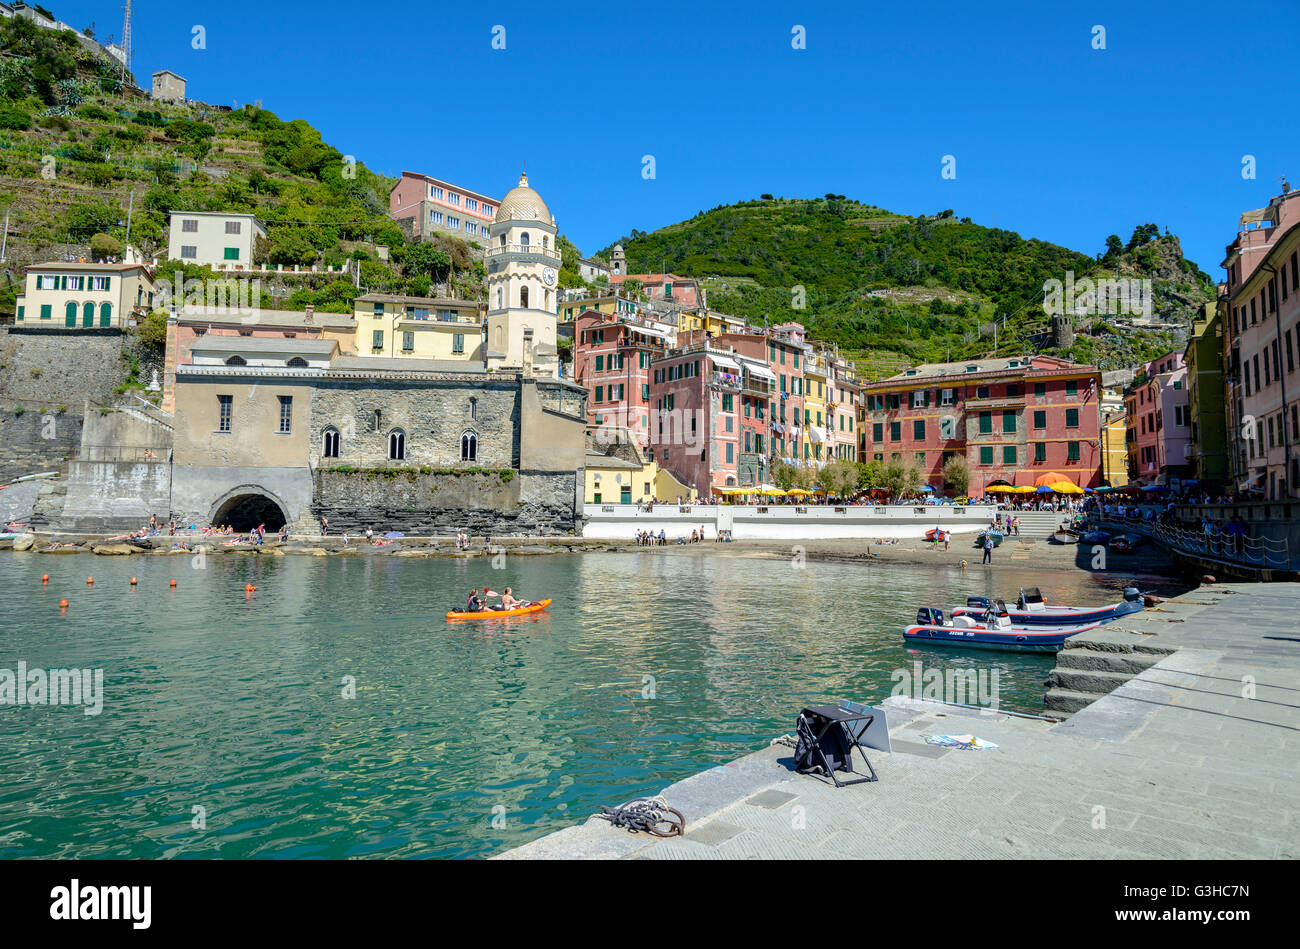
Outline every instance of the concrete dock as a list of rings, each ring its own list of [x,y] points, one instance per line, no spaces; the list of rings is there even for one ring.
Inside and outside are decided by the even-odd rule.
[[[1124,671],[1103,670],[1115,687],[1107,694],[1092,692],[1083,708],[1064,721],[1054,722],[892,698],[885,703],[893,751],[868,751],[880,781],[837,789],[826,780],[792,771],[792,749],[778,744],[669,786],[662,795],[688,819],[684,837],[662,839],[618,829],[596,818],[499,855],[497,859],[1037,858],[1283,859],[1300,857],[1300,583],[1207,585],[1114,625],[1087,645],[1086,652],[1136,656]],[[994,750],[972,751],[941,748],[925,742],[925,735],[970,733],[999,745]]]

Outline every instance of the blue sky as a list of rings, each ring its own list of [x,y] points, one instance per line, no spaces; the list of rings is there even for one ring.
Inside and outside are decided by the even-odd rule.
[[[906,214],[943,210],[1093,254],[1113,232],[1127,240],[1135,224],[1149,220],[1182,236],[1185,252],[1214,278],[1241,211],[1262,206],[1279,190],[1282,173],[1300,187],[1300,150],[1289,71],[1297,57],[1296,4],[1091,4],[1009,3],[993,14],[976,4],[829,5],[756,2],[723,6],[669,2],[573,5],[500,1],[489,4],[228,1],[211,7],[136,0],[134,72],[145,86],[153,70],[167,67],[187,77],[190,97],[213,103],[260,101],[283,119],[303,118],[321,130],[326,141],[380,172],[421,171],[498,197],[516,182],[522,161],[566,234],[589,254],[636,228],[648,231],[723,204],[760,195],[809,196],[833,192]],[[55,14],[78,28],[93,20],[100,39],[121,33],[121,4],[45,0]],[[956,157],[956,179],[940,177],[944,155]],[[795,24],[806,28],[806,50],[790,46]],[[1256,159],[1256,179],[1241,177],[1245,154]],[[206,49],[191,48],[195,25],[205,27]],[[490,46],[496,25],[505,26],[505,50]],[[642,178],[644,155],[654,155],[656,178]],[[1105,50],[1092,48],[1095,25],[1105,26]]]

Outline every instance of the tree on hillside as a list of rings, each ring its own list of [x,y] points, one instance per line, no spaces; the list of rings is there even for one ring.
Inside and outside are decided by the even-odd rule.
[[[1130,239],[1125,249],[1131,251],[1158,238],[1159,236],[1159,230],[1158,226],[1152,223],[1146,223],[1136,226]]]
[[[1104,255],[1103,253],[1100,258],[1102,262],[1108,265],[1113,264],[1117,261],[1124,248],[1123,242],[1118,235],[1112,234],[1106,238]]]
[[[401,262],[408,278],[423,274],[435,280],[445,280],[451,270],[451,262],[448,254],[427,241],[406,247]]]

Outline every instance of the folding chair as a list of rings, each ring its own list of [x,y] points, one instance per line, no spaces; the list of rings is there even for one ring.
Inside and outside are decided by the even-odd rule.
[[[795,769],[801,773],[821,773],[830,777],[837,788],[855,784],[877,781],[877,776],[858,739],[875,718],[872,713],[860,713],[836,706],[805,707],[798,717],[796,726],[797,740],[795,752]],[[870,776],[841,781],[834,772],[841,770],[856,775],[852,762],[852,750],[856,746],[866,766]],[[861,728],[850,728],[857,723],[863,723]]]

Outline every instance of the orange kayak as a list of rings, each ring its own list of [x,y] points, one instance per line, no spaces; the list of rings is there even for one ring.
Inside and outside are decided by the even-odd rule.
[[[447,620],[466,619],[491,619],[516,616],[542,611],[546,609],[553,600],[549,598],[537,602],[529,606],[511,610],[497,610],[489,609],[477,612],[448,612],[446,616]]]

